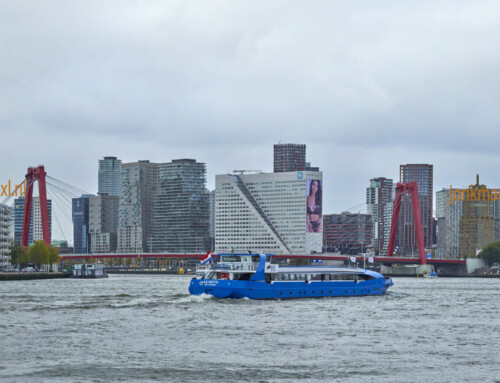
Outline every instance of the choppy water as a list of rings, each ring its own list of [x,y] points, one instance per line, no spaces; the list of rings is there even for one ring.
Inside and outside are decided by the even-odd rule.
[[[433,280],[394,278],[395,284],[386,296],[377,297],[329,298],[275,301],[225,300],[188,296],[189,277],[180,276],[112,276],[108,279],[92,280],[53,280],[0,282],[0,382],[136,382],[159,381],[188,382],[284,382],[300,380],[306,382],[487,382],[500,381],[500,280],[484,279],[443,279]]]

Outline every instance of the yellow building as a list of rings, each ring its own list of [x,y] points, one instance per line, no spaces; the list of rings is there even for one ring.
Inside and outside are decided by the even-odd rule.
[[[463,206],[462,216],[460,220],[460,246],[459,253],[461,258],[476,257],[476,252],[481,249],[486,245],[495,241],[495,223],[493,211],[493,203],[489,197],[489,192],[485,185],[480,185],[478,175],[476,185],[471,185],[471,187],[463,191],[463,198],[462,202]],[[477,195],[484,198],[472,198]]]

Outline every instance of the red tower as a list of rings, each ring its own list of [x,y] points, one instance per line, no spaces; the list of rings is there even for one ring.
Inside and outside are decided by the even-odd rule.
[[[23,223],[23,228],[21,242],[22,246],[27,247],[28,245],[32,204],[33,186],[35,181],[38,181],[39,187],[39,192],[43,239],[46,245],[50,246],[50,232],[48,210],[46,187],[46,182],[45,178],[46,174],[44,166],[40,166],[36,168],[31,167],[27,169],[27,173],[25,177],[26,181],[25,200]]]
[[[398,183],[396,186],[396,193],[393,207],[393,211],[387,257],[393,256],[394,249],[399,216],[401,204],[401,201],[403,194],[407,193],[411,195],[413,214],[418,247],[420,264],[425,265],[426,261],[424,242],[418,194],[417,182],[411,182],[404,184]]]

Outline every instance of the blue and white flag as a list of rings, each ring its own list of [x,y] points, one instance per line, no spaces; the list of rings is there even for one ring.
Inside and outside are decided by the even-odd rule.
[[[373,257],[369,257],[368,260],[369,263],[374,263],[374,261]]]
[[[352,262],[356,262],[356,257],[350,257],[350,261]]]

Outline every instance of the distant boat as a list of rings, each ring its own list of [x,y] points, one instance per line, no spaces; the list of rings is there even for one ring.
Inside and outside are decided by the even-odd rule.
[[[432,271],[432,272],[425,274],[424,273],[424,278],[429,279],[436,279],[438,278],[438,274],[436,272]]]
[[[358,268],[321,266],[283,266],[272,264],[270,255],[242,254],[238,255],[228,254],[221,254],[219,262],[197,270],[198,277],[191,279],[189,290],[192,295],[208,294],[220,298],[247,298],[254,299],[297,298],[348,296],[382,295],[393,283],[391,278],[386,279],[383,275],[373,271]]]
[[[73,274],[70,276],[73,278],[109,278],[104,269],[104,265],[100,264],[75,264],[73,267]]]

